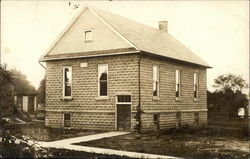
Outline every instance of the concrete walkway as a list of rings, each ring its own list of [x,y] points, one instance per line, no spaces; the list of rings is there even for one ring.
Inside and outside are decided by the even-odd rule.
[[[133,158],[157,158],[176,159],[180,159],[179,157],[175,157],[169,156],[160,155],[141,153],[133,152],[117,150],[101,148],[91,147],[85,146],[73,145],[71,144],[77,143],[84,142],[101,139],[104,138],[117,136],[122,135],[128,134],[131,132],[119,132],[115,131],[117,132],[111,132],[98,134],[85,136],[72,138],[49,142],[38,142],[38,144],[42,147],[58,148],[63,149],[67,149],[71,150],[89,152],[89,153],[106,154],[112,155],[127,156]]]
[[[71,144],[75,143],[84,142],[95,140],[98,140],[104,138],[112,137],[122,135],[128,134],[131,132],[106,132],[108,133],[104,133],[92,135],[78,137],[66,139],[50,142],[52,144]]]

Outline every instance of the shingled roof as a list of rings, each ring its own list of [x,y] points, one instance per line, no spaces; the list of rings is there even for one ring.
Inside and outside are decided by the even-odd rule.
[[[151,27],[146,25],[112,13],[106,11],[91,7],[85,7],[75,18],[71,23],[59,37],[51,47],[40,60],[41,61],[70,58],[75,58],[91,56],[95,55],[96,56],[105,54],[106,55],[113,53],[126,52],[124,53],[135,52],[145,52],[175,60],[190,63],[209,68],[210,66],[204,61],[196,55],[189,49],[182,44],[174,38],[167,32]],[[125,48],[111,50],[106,50],[86,52],[76,53],[72,52],[61,54],[51,54],[51,52],[57,43],[70,29],[86,12],[88,10],[93,14],[103,23],[108,26],[111,30],[117,34],[128,44]]]

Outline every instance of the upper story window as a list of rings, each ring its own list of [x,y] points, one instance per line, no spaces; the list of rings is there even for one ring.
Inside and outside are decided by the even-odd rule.
[[[194,99],[198,99],[198,92],[199,78],[199,74],[198,73],[194,73]]]
[[[159,66],[158,65],[154,65],[153,68],[153,96],[155,97],[159,97]]]
[[[85,30],[84,33],[84,42],[91,42],[92,40],[92,30]]]
[[[180,98],[181,91],[180,93],[181,89],[180,81],[181,83],[180,78],[180,70],[177,69],[175,72],[175,76],[176,80],[175,79],[176,83],[175,81],[176,85],[175,83],[176,87],[175,85],[176,89],[176,96],[175,94],[176,98]]]
[[[108,64],[99,64],[98,67],[98,95],[101,96],[107,96],[108,84]]]
[[[71,97],[72,95],[72,67],[68,66],[70,67],[63,67],[63,97]]]

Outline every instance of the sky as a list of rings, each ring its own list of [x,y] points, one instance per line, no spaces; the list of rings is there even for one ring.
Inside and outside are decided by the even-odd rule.
[[[153,1],[71,1],[71,5],[69,8],[69,1],[13,1],[1,0],[1,63],[6,63],[9,68],[16,68],[26,75],[28,80],[37,88],[45,75],[45,69],[39,64],[38,60],[44,52],[48,49],[50,45],[62,31],[77,12],[86,4],[94,6],[137,21],[153,27],[158,28],[158,21],[168,20],[168,32],[209,64],[212,68],[207,70],[207,86],[210,91],[215,90],[212,86],[215,78],[222,74],[232,73],[241,75],[249,83],[249,1]],[[73,10],[73,6],[79,4],[79,8]]]

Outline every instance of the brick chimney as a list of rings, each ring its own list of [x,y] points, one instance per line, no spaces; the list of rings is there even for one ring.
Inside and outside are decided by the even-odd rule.
[[[168,32],[168,21],[159,21],[159,30],[161,30],[165,32]]]

